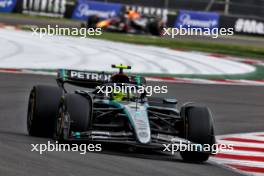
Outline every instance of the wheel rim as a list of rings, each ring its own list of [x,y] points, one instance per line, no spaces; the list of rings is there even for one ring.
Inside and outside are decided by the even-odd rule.
[[[60,107],[59,110],[58,117],[56,121],[56,136],[58,139],[61,138],[63,129],[63,120],[64,118],[63,107]]]

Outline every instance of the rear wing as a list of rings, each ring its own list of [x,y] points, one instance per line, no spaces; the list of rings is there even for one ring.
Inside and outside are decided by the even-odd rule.
[[[57,82],[62,85],[65,83],[67,83],[83,87],[91,88],[95,88],[95,87],[100,85],[106,83],[110,82],[112,75],[112,74],[101,72],[102,73],[94,72],[83,71],[73,70],[61,69],[59,70],[58,71],[57,78]]]

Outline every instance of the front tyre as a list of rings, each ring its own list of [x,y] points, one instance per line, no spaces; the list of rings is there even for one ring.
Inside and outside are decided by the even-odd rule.
[[[34,86],[30,93],[28,106],[27,121],[27,126],[28,132],[30,136],[43,137],[48,137],[48,138],[52,137],[54,129],[55,119],[56,119],[57,111],[59,103],[62,93],[61,89],[57,87],[50,86],[36,85],[38,86]]]
[[[81,132],[88,131],[89,129],[90,122],[92,110],[92,103],[90,98],[77,94],[69,94],[65,96],[64,100],[60,103],[58,115],[56,123],[55,130],[54,138],[57,140],[62,141],[67,139],[72,132]]]
[[[185,107],[180,111],[185,111],[180,114],[183,116],[185,122],[184,126],[185,130],[185,138],[188,140],[197,144],[204,144],[208,145],[209,144],[212,148],[215,143],[213,120],[210,111],[207,107],[199,106],[188,106],[190,107]],[[188,151],[183,151],[179,153],[183,159],[184,160],[190,162],[203,162],[207,161],[210,155],[210,152]]]

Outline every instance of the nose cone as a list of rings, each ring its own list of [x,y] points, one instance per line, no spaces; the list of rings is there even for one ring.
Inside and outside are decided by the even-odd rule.
[[[132,104],[131,106],[131,104],[127,106],[126,107],[128,113],[129,119],[131,122],[134,128],[137,139],[140,143],[145,144],[149,143],[151,140],[151,134],[149,121],[148,116],[146,105],[138,104],[136,109],[135,107],[136,106]]]

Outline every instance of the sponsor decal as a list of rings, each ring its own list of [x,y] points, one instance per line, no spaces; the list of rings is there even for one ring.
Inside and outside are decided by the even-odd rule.
[[[202,12],[190,11],[180,10],[175,23],[175,27],[178,28],[180,27],[185,28],[196,28],[207,29],[211,29],[218,28],[219,24],[219,14],[217,13],[206,12]]]
[[[96,15],[103,19],[104,19],[115,16],[119,13],[122,7],[122,5],[117,3],[108,3],[98,2],[86,0],[78,0],[78,2],[74,10],[72,17],[72,19],[85,20],[91,16],[94,15]]]
[[[111,77],[111,75],[109,74],[92,73],[90,72],[74,71],[70,71],[69,76],[71,77],[69,78],[76,79],[86,80],[101,81],[110,81]]]
[[[147,113],[147,109],[146,105],[139,105],[137,106],[141,109],[136,109],[129,107],[133,104],[135,105],[137,103],[132,102],[130,105],[125,105],[125,109],[126,109],[130,119],[133,126],[138,139],[140,143],[146,143],[150,142],[151,138],[150,126]]]
[[[13,10],[16,5],[17,1],[15,0],[0,0],[0,12],[8,13],[13,11]]]
[[[241,33],[254,34],[258,34],[263,35],[264,33],[264,22],[262,21],[260,21],[253,19],[238,18],[235,22],[235,32]]]
[[[143,138],[146,138],[150,135],[147,133],[148,132],[142,131],[138,133],[139,136]]]
[[[110,132],[104,131],[92,131],[91,134],[94,135],[110,135]]]
[[[66,10],[66,0],[24,0],[23,3],[23,11],[21,12],[33,15],[49,16],[54,17],[63,17]]]

